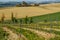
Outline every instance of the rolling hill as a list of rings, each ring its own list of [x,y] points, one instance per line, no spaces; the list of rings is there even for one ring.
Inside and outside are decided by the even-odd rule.
[[[60,12],[56,12],[56,13],[49,14],[37,16],[32,17],[34,22],[36,22],[37,23],[45,20],[50,21],[60,21]]]
[[[41,5],[38,7],[10,7],[4,8],[0,8],[0,20],[2,16],[3,13],[5,16],[6,21],[7,19],[11,19],[11,13],[13,13],[15,18],[15,16],[18,18],[25,18],[26,16],[31,17],[43,15],[47,14],[51,14],[56,12],[60,12],[60,3],[55,3],[57,4],[47,4]],[[37,20],[38,20],[38,19],[37,18]]]

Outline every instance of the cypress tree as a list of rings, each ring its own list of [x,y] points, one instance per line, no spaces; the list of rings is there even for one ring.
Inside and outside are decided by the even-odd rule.
[[[22,24],[22,19],[20,19],[20,24]]]
[[[4,23],[4,18],[5,18],[4,14],[2,14],[1,22]]]
[[[14,18],[15,20],[13,13],[11,15],[11,19],[14,24]]]
[[[28,16],[26,16],[25,20],[25,24],[29,23],[28,22]]]
[[[18,21],[15,17],[14,21],[15,19],[15,23],[18,23]]]
[[[16,12],[14,19],[16,24],[17,23],[18,23],[17,17],[17,13]]]
[[[33,18],[31,16],[30,20],[30,24],[33,23]]]

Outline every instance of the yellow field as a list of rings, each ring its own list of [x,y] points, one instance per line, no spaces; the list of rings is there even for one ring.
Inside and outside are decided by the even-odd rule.
[[[2,15],[3,12],[5,15],[6,19],[10,19],[11,18],[11,14],[13,11],[14,15],[15,16],[18,18],[22,18],[28,15],[29,17],[34,16],[42,15],[52,13],[56,12],[60,12],[60,3],[56,3],[58,4],[51,4],[41,5],[38,7],[13,7],[0,9],[0,19]]]

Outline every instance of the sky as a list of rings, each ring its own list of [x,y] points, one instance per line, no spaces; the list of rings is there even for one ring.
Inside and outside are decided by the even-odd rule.
[[[36,2],[43,1],[60,1],[60,0],[0,0],[0,2],[4,2],[13,1],[38,1]]]

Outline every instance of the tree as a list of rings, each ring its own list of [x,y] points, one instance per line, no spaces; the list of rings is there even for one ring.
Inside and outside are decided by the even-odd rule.
[[[39,4],[34,4],[34,6],[39,6]]]
[[[16,7],[21,7],[22,6],[21,2],[20,4],[17,4]]]
[[[30,20],[30,24],[33,23],[33,18],[31,16]]]
[[[24,0],[22,3],[23,6],[28,6],[28,2],[27,4]]]
[[[28,22],[28,16],[26,16],[25,21],[26,25]]]
[[[28,4],[24,1],[21,3],[26,5]]]
[[[13,23],[18,23],[18,20],[16,19],[17,15],[16,17],[17,13],[14,18],[13,12],[11,15],[11,16],[11,19]]]
[[[20,19],[20,24],[22,24],[22,19]]]
[[[49,22],[46,20],[44,20],[44,22]]]
[[[20,21],[20,27],[23,25],[21,25],[23,21],[22,20],[21,18]]]
[[[2,14],[1,22],[3,23],[4,21],[5,16],[6,15]]]
[[[18,23],[18,21],[14,16],[14,23]]]
[[[11,17],[11,19],[13,23],[15,22],[15,18],[12,12]]]

